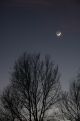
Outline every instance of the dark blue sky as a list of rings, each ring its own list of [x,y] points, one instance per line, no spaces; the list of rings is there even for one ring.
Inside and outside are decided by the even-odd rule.
[[[61,75],[61,79],[63,87],[67,89],[69,84],[69,83],[76,74],[80,66],[80,2],[77,0],[54,0],[54,2],[50,0],[51,1],[45,0],[32,0],[28,0],[24,1],[20,0],[12,0],[12,2],[9,1],[11,0],[3,0],[0,4],[0,90],[1,90],[8,84],[10,77],[10,73],[12,70],[15,61],[24,51],[31,52],[40,52],[42,55],[49,54],[55,62],[55,63],[59,65]],[[56,35],[56,31],[57,31],[60,30],[63,34],[61,38],[57,38]]]

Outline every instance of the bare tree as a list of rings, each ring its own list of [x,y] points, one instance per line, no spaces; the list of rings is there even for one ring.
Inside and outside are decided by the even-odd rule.
[[[28,55],[24,54],[16,63],[14,69],[13,75],[12,82],[14,86],[22,95],[25,99],[24,107],[26,111],[29,115],[26,117],[31,121],[33,119],[35,121],[41,121],[43,120],[45,116],[47,111],[57,102],[59,95],[60,87],[59,89],[60,84],[59,83],[59,79],[58,66],[55,66],[50,60],[47,56],[43,60],[40,56],[40,54],[34,55],[36,54],[30,55],[30,54]]]
[[[75,80],[71,83],[69,93],[67,93],[63,94],[63,96],[61,108],[63,115],[64,113],[65,118],[69,119],[67,120],[76,121],[80,121],[80,73]]]
[[[4,107],[4,109],[6,109],[10,111],[13,118],[13,119],[17,118],[18,120],[23,121],[25,118],[25,121],[29,120],[30,121],[43,121],[45,118],[47,114],[47,113],[53,105],[55,105],[59,99],[59,94],[60,88],[59,77],[58,66],[55,66],[48,56],[47,56],[44,58],[41,57],[40,54],[25,54],[19,58],[16,62],[12,73],[11,82],[11,88],[13,89],[7,89],[4,94],[3,92],[2,100]]]
[[[11,118],[10,112],[8,112],[5,110],[4,109],[2,106],[1,102],[0,105],[0,121],[13,121],[12,116]]]
[[[4,91],[2,95],[1,96],[1,107],[3,108],[0,108],[1,114],[0,118],[5,120],[6,121],[10,121],[8,120],[13,121],[15,121],[15,119],[19,119],[17,120],[22,121],[23,118],[26,118],[22,115],[21,110],[23,106],[23,101],[20,96],[22,96],[13,88],[11,87],[13,86],[8,86]]]

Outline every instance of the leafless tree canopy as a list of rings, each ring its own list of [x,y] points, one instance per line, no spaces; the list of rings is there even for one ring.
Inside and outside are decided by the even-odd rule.
[[[2,96],[1,97],[2,106],[3,108],[1,109],[2,117],[1,119],[7,117],[6,119],[5,121],[9,120],[10,118],[10,121],[14,121],[16,119],[20,121],[43,121],[45,118],[49,109],[59,100],[59,93],[60,89],[59,78],[58,66],[55,66],[48,56],[47,56],[44,58],[41,57],[40,54],[25,54],[17,60],[14,67],[11,80],[11,86],[7,87]],[[9,119],[7,119],[8,118],[9,116]]]
[[[69,93],[63,95],[62,104],[62,108],[61,108],[63,113],[65,117],[71,121],[80,121],[80,73],[75,80],[71,83]]]

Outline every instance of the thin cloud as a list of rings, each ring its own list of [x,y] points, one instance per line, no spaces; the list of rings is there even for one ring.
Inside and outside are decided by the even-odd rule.
[[[75,33],[80,33],[80,27],[79,20],[70,20],[69,22],[63,24],[65,25],[62,25],[62,28],[64,32]]]
[[[37,5],[42,5],[49,6],[53,4],[49,1],[47,0],[2,0],[4,1],[0,1],[0,4],[3,6],[21,6],[34,5],[32,6]]]
[[[34,5],[32,6],[37,5],[50,6],[56,6],[54,5],[59,6],[60,4],[60,6],[64,4],[66,5],[73,4],[76,2],[77,4],[79,2],[80,4],[79,0],[1,0],[0,3],[0,5],[5,6],[21,6]]]

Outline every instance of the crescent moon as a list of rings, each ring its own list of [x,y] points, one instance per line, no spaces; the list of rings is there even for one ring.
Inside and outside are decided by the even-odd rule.
[[[63,34],[59,31],[56,32],[57,37],[59,37]]]

